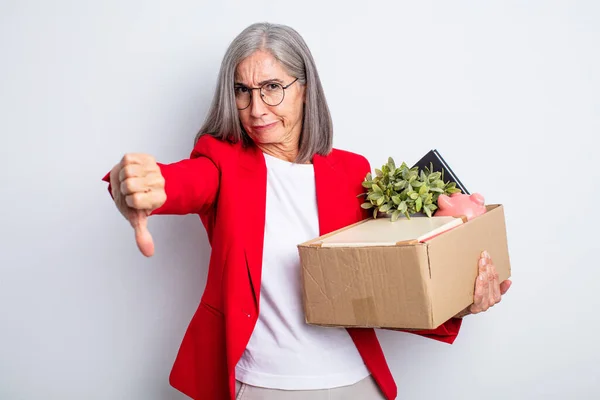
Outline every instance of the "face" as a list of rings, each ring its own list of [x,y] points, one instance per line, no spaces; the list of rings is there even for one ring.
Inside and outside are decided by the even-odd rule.
[[[279,105],[273,106],[267,104],[261,99],[259,90],[253,90],[251,94],[252,98],[249,107],[239,111],[240,121],[245,130],[255,143],[259,145],[292,146],[297,146],[302,127],[302,122],[305,90],[305,86],[297,81],[284,90],[284,99]],[[256,88],[268,82],[278,83],[285,87],[296,79],[288,74],[283,67],[268,51],[258,51],[245,59],[238,65],[235,75],[235,83],[236,87]]]

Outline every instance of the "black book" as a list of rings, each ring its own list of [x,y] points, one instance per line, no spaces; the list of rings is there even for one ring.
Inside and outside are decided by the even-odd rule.
[[[448,164],[437,150],[433,149],[424,155],[418,162],[413,165],[413,167],[417,166],[421,169],[430,168],[433,163],[433,172],[443,172],[443,178],[446,183],[448,181],[456,183],[456,187],[460,189],[462,193],[466,194],[470,194],[469,192],[456,175],[452,170]]]

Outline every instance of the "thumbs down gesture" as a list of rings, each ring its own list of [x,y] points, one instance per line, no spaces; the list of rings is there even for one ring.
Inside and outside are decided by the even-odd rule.
[[[166,201],[165,180],[155,159],[151,155],[130,153],[125,155],[119,163],[114,166],[110,173],[111,193],[117,208],[128,221],[134,229],[136,242],[141,253],[148,257],[154,255],[154,245],[152,237],[148,229],[148,216],[155,210],[163,205]]]

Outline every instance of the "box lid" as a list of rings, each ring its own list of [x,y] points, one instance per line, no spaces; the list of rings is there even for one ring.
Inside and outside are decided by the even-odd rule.
[[[356,224],[321,238],[311,244],[319,244],[323,247],[356,247],[379,246],[393,246],[402,244],[422,242],[445,231],[462,224],[462,219],[449,216],[431,217],[415,215],[408,219],[403,217],[394,222],[387,218],[370,219],[364,223]]]

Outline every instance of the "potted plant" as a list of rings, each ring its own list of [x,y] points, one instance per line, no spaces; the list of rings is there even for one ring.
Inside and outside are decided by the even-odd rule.
[[[376,218],[381,215],[391,216],[391,221],[395,221],[402,215],[409,219],[413,214],[424,213],[427,217],[431,217],[437,208],[438,197],[442,194],[450,195],[461,192],[454,182],[448,182],[444,180],[443,172],[433,172],[433,167],[422,169],[415,167],[409,168],[404,162],[397,168],[394,161],[390,156],[387,163],[383,165],[381,169],[375,169],[375,178],[369,171],[361,185],[368,190],[358,196],[366,196],[366,201],[360,205],[365,209],[373,209],[373,217]]]

